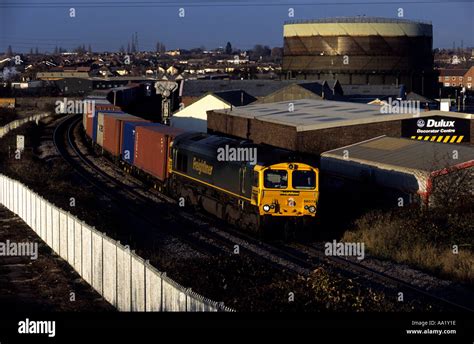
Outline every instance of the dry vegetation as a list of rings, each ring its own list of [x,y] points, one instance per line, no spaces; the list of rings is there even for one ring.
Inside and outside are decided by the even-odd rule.
[[[355,230],[345,233],[343,240],[348,241],[357,241],[364,242],[367,248],[372,254],[408,264],[428,271],[442,277],[463,282],[474,285],[474,206],[473,169],[465,170],[453,171],[449,174],[435,178],[434,191],[430,200],[430,208],[421,210],[409,207],[384,212],[380,211],[370,212],[356,221]],[[457,254],[455,248],[459,248]]]

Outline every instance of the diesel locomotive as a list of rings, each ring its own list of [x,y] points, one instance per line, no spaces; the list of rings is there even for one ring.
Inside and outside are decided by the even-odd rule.
[[[260,234],[280,228],[294,228],[312,221],[316,217],[319,194],[319,174],[317,169],[299,160],[292,152],[263,145],[258,145],[248,141],[201,133],[187,132],[161,124],[150,122],[124,113],[113,109],[96,109],[95,113],[85,113],[84,123],[86,136],[92,143],[96,150],[105,155],[128,171],[152,183],[154,187],[185,204],[200,208],[233,225]]]
[[[306,164],[295,161],[292,152],[220,136],[197,133],[189,133],[176,136],[170,148],[169,173],[169,191],[175,197],[183,197],[193,205],[197,205],[227,222],[248,230],[260,232],[278,223],[295,222],[294,220],[304,220],[315,217],[319,195],[318,184],[318,170]],[[236,159],[219,159],[219,152],[225,150],[235,152],[255,152],[256,159],[252,161],[244,161]],[[278,218],[275,222],[271,218]]]

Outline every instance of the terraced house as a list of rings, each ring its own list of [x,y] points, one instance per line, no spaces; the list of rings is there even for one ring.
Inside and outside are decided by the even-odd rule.
[[[466,87],[466,89],[471,90],[474,88],[474,67],[467,69],[441,69],[440,74],[438,80],[444,87]]]

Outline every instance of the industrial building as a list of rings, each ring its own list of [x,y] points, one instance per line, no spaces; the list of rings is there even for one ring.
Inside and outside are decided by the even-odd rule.
[[[474,147],[470,146],[445,144],[411,140],[403,138],[395,138],[383,136],[325,152],[321,155],[320,170],[328,183],[335,178],[339,178],[339,183],[331,183],[332,186],[338,185],[340,189],[350,192],[351,187],[359,187],[359,192],[367,192],[381,188],[389,189],[395,191],[390,195],[405,196],[416,196],[404,198],[404,200],[419,201],[428,204],[436,186],[443,177],[451,173],[462,172],[473,174],[474,168]],[[398,197],[392,197],[393,206],[400,203]],[[456,155],[452,156],[455,150]]]
[[[294,21],[284,24],[284,48],[282,69],[287,78],[331,80],[336,79],[342,84],[374,84],[397,85],[404,84],[408,92],[412,91],[424,95],[434,95],[437,87],[437,77],[433,70],[432,35],[433,29],[431,23],[407,20],[372,17],[346,17],[342,18],[332,18],[304,21]]]
[[[190,131],[207,132],[207,111],[217,109],[228,109],[237,106],[244,106],[253,102],[257,99],[242,90],[235,90],[233,91],[228,91],[209,93],[203,96],[197,101],[173,114],[170,120],[170,126],[179,128]]]
[[[278,90],[258,100],[256,103],[271,103],[283,101],[290,101],[300,99],[326,99],[343,98],[336,93],[333,85],[332,89],[326,81],[315,81],[313,82],[307,82],[293,83]],[[334,85],[339,85],[335,80]]]
[[[382,135],[397,137],[405,137],[422,140],[449,142],[456,136],[454,142],[458,143],[459,137],[463,136],[459,142],[468,142],[473,143],[473,135],[469,135],[474,128],[473,115],[469,114],[434,111],[422,112],[418,114],[406,113],[395,114],[382,112],[380,106],[355,103],[309,99],[263,104],[252,104],[247,106],[223,110],[208,111],[208,131],[251,140],[255,143],[262,143],[299,152],[319,155],[325,151],[373,138]]]
[[[180,87],[180,92],[181,102],[186,106],[188,106],[210,92],[214,93],[219,92],[235,90],[243,90],[255,98],[260,99],[286,87],[295,83],[300,83],[304,81],[284,80],[184,80]]]

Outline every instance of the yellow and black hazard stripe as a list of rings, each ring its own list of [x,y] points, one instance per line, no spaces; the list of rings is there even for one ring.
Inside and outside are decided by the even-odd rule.
[[[434,142],[449,143],[459,143],[463,141],[464,136],[455,136],[457,135],[449,136],[450,135],[445,136],[441,135],[442,136],[411,136],[410,138],[412,139],[426,141]]]

